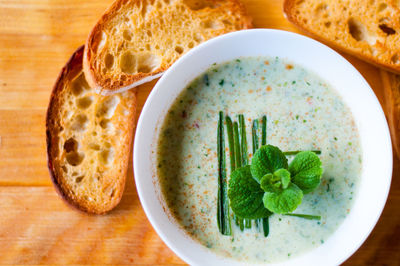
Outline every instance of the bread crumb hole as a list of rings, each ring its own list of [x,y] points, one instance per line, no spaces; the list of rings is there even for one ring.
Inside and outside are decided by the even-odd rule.
[[[111,185],[109,186],[105,188],[104,187],[103,193],[110,196],[112,198],[114,196],[115,192],[115,186],[111,186]]]
[[[328,9],[328,8],[327,4],[323,3],[319,4],[316,8],[315,11],[317,15],[321,14],[323,12]]]
[[[64,165],[62,165],[61,168],[65,173],[68,173],[68,170],[66,166]]]
[[[136,69],[136,57],[130,52],[126,52],[122,54],[120,58],[120,67],[122,72],[129,74],[134,73]]]
[[[96,115],[99,117],[111,118],[113,116],[116,109],[120,101],[120,99],[119,97],[114,95],[115,96],[110,96],[102,103],[100,105],[97,110]]]
[[[146,44],[146,46],[145,46],[147,51],[150,51],[151,49],[151,45],[150,44]]]
[[[193,42],[189,42],[188,47],[190,49],[194,47],[194,43]]]
[[[100,151],[100,145],[95,143],[90,143],[89,146],[90,149],[98,151],[99,149]]]
[[[220,26],[218,22],[212,20],[208,20],[202,23],[203,27],[203,28],[208,29],[216,29],[220,28]]]
[[[329,28],[331,26],[331,22],[325,22],[324,24],[326,28]]]
[[[88,96],[81,98],[77,99],[77,104],[78,108],[83,109],[87,109],[92,103],[94,99],[94,97],[92,96]]]
[[[105,57],[105,66],[107,69],[111,69],[113,67],[114,63],[114,56],[110,54],[107,54]]]
[[[97,132],[93,131],[95,132],[92,132],[93,137],[94,136],[97,136]]]
[[[349,32],[353,38],[357,41],[366,41],[368,44],[373,45],[376,43],[376,39],[378,39],[374,36],[369,34],[366,28],[362,23],[358,21],[353,18],[351,18],[348,22]]]
[[[67,153],[72,152],[77,150],[78,146],[78,145],[77,141],[73,138],[69,138],[64,144],[64,149]]]
[[[84,114],[80,114],[76,116],[72,125],[71,124],[71,129],[74,130],[78,131],[82,131],[86,130],[87,122],[88,124],[88,119],[86,115]]]
[[[83,180],[84,176],[85,175],[82,175],[75,178],[75,183],[79,183]]]
[[[147,33],[148,37],[152,37],[152,32],[149,30],[147,30]]]
[[[106,119],[102,119],[100,122],[100,126],[104,129],[112,130],[113,128],[113,124],[109,121],[111,120]]]
[[[138,72],[141,73],[148,73],[159,67],[160,62],[159,58],[155,55],[150,53],[144,53],[146,54],[141,54],[138,61],[139,62],[138,67]]]
[[[106,165],[111,164],[114,158],[114,152],[113,148],[108,149],[104,150],[99,153],[99,159],[101,163]]]
[[[84,154],[74,151],[74,152],[67,153],[66,158],[67,161],[70,165],[75,166],[79,165],[83,160],[84,158]]]
[[[181,46],[177,46],[176,45],[175,50],[178,54],[182,54],[184,50],[183,49]]]
[[[400,59],[398,54],[394,54],[391,58],[391,62],[394,64],[399,64],[400,63]]]
[[[388,35],[392,35],[396,33],[396,32],[393,28],[389,27],[385,24],[380,24],[379,27],[382,31]]]
[[[128,30],[124,30],[123,33],[123,38],[128,41],[131,41],[132,37],[132,35],[130,31]]]
[[[82,72],[71,84],[71,86],[70,88],[72,92],[75,96],[77,96],[83,93],[83,91],[89,87],[89,86],[86,81]]]
[[[223,20],[222,22],[226,25],[232,25],[231,21],[227,20]]]
[[[382,3],[380,4],[379,4],[378,8],[378,12],[382,12],[383,11],[387,8],[387,4],[386,3]]]

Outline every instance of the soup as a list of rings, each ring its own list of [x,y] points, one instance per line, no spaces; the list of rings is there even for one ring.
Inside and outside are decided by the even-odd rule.
[[[264,263],[284,261],[323,244],[341,224],[350,211],[358,187],[362,165],[361,147],[357,129],[349,109],[335,90],[313,73],[299,66],[279,58],[259,57],[247,57],[212,66],[204,73],[191,82],[181,93],[170,107],[160,128],[155,160],[157,174],[163,197],[171,215],[187,234],[210,250],[222,256],[252,263]],[[320,158],[324,171],[319,187],[313,192],[304,195],[302,202],[294,212],[321,216],[321,220],[309,220],[297,217],[275,214],[269,217],[269,235],[265,237],[263,231],[251,220],[251,228],[240,229],[233,221],[233,214],[231,210],[232,235],[228,236],[220,234],[217,222],[218,169],[217,150],[217,131],[219,110],[236,120],[238,114],[243,114],[246,122],[249,157],[251,161],[251,130],[252,120],[267,116],[267,143],[279,147],[282,151],[313,150],[321,150]],[[227,176],[230,177],[228,147],[226,147],[227,159]],[[226,133],[224,142],[228,142]],[[289,162],[293,156],[288,156]]]

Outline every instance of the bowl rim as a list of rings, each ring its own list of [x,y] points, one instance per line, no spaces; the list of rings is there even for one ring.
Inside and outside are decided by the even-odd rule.
[[[359,237],[354,245],[341,254],[333,264],[339,264],[343,262],[353,254],[364,242],[375,226],[384,208],[388,195],[391,183],[393,162],[392,161],[392,149],[390,136],[385,116],[377,98],[372,89],[356,68],[337,52],[325,45],[317,41],[302,35],[286,31],[271,29],[251,29],[230,33],[216,37],[201,44],[192,49],[180,58],[168,69],[157,83],[149,95],[143,108],[137,126],[135,135],[133,155],[134,175],[138,195],[146,215],[156,232],[167,245],[172,250],[181,258],[189,264],[200,264],[201,260],[194,258],[172,239],[166,233],[164,226],[157,219],[157,215],[151,206],[149,197],[145,190],[145,178],[153,178],[151,173],[146,173],[146,170],[142,167],[144,160],[151,159],[141,155],[149,153],[141,142],[150,136],[148,131],[144,132],[146,127],[146,119],[152,111],[152,107],[164,85],[177,70],[189,62],[193,56],[200,51],[211,49],[221,43],[228,42],[242,38],[251,38],[258,35],[283,36],[293,40],[294,42],[300,40],[308,43],[313,46],[319,46],[324,52],[334,54],[342,66],[346,67],[353,72],[354,79],[358,79],[365,95],[364,96],[370,100],[371,108],[376,111],[377,118],[381,124],[382,128],[378,129],[382,135],[380,135],[381,144],[385,152],[386,164],[382,176],[385,177],[385,184],[380,191],[379,204],[374,209],[374,215],[369,222],[368,231],[364,228],[362,234],[363,237]],[[235,264],[236,262],[230,259],[223,258],[213,253],[219,260],[213,260],[210,264],[217,263]],[[330,237],[336,234],[339,229],[352,213],[350,213]],[[324,244],[305,253],[312,253],[321,248]],[[286,264],[296,261],[296,259],[292,259],[283,262]],[[196,75],[199,75],[205,70],[200,68]],[[353,114],[354,121],[360,119]],[[177,89],[178,93],[184,89],[184,87]],[[171,96],[173,102],[177,95]],[[359,128],[360,140],[361,138],[361,129]],[[151,151],[151,146],[146,148]],[[214,259],[211,255],[208,259]],[[360,147],[364,148],[362,142]],[[360,174],[362,178],[365,173]],[[241,57],[239,53],[236,57]],[[360,196],[357,194],[356,199]]]

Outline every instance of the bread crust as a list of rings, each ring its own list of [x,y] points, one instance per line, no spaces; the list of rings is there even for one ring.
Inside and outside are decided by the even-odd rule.
[[[56,128],[60,127],[60,123],[57,111],[61,108],[60,95],[70,81],[82,72],[82,63],[84,48],[84,46],[80,46],[73,54],[61,71],[52,90],[46,116],[46,137],[47,159],[49,174],[56,191],[64,201],[74,208],[83,212],[91,214],[103,214],[111,210],[120,202],[124,189],[126,177],[126,172],[128,168],[130,151],[133,136],[134,120],[128,125],[129,142],[125,144],[128,148],[123,159],[117,163],[122,165],[121,168],[122,169],[121,174],[117,181],[118,191],[111,201],[100,204],[89,204],[85,201],[74,196],[69,187],[64,183],[62,171],[59,166],[56,165],[55,160],[58,156],[59,152],[60,142],[59,138],[57,134],[59,130]]]
[[[400,75],[391,74],[381,70],[381,75],[384,87],[384,93],[387,110],[387,116],[390,130],[392,139],[393,148],[398,159],[400,159]]]
[[[95,48],[97,48],[100,42],[100,39],[96,38],[104,30],[106,22],[113,18],[127,2],[132,2],[136,5],[139,5],[144,0],[117,0],[108,8],[92,29],[87,39],[85,46],[83,64],[83,69],[86,79],[91,87],[95,89],[95,91],[103,95],[107,95],[127,90],[137,86],[143,83],[148,82],[159,77],[171,66],[173,62],[171,63],[161,65],[152,72],[146,73],[139,72],[134,74],[126,75],[126,80],[120,80],[117,82],[110,82],[109,78],[106,78],[101,75],[94,65],[96,54]],[[252,27],[251,18],[248,16],[244,6],[239,0],[223,0],[230,3],[231,10],[229,11],[233,14],[240,14],[241,18],[240,24],[243,24],[242,29],[247,29]],[[208,0],[208,2],[220,3],[222,0]]]
[[[390,72],[400,74],[400,65],[390,65],[379,60],[378,58],[368,54],[362,54],[342,45],[339,43],[332,40],[326,38],[322,36],[316,32],[312,31],[304,26],[304,25],[299,19],[296,15],[296,0],[285,0],[283,6],[283,12],[285,17],[295,26],[300,30],[312,37],[334,48],[342,51],[352,55],[360,59]]]

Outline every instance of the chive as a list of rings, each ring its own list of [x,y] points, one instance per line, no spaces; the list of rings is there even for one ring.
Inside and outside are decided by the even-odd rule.
[[[248,160],[247,143],[246,131],[244,115],[243,114],[239,114],[238,117],[239,123],[240,139],[240,143],[241,157],[242,166],[244,166],[248,164]],[[247,228],[251,228],[251,219],[244,219],[245,227]]]
[[[282,153],[284,153],[284,155],[296,155],[302,151],[287,151]],[[318,155],[322,154],[321,153],[321,151],[319,150],[310,150],[313,152]]]
[[[229,205],[227,193],[226,163],[225,152],[224,130],[223,117],[223,113],[222,110],[219,114],[219,117],[217,133],[217,142],[218,164],[218,203],[217,216],[218,226],[221,234],[226,235],[231,235],[231,228],[229,210]]]
[[[261,138],[261,143],[262,145],[266,145],[267,143],[267,117],[265,114],[262,118],[261,125],[261,129],[262,133]],[[262,218],[262,223],[263,227],[264,235],[266,238],[269,234],[269,217],[264,217],[266,218]]]
[[[236,225],[239,226],[240,230],[243,231],[245,226],[244,219],[239,217],[235,215],[234,216],[234,220]]]
[[[258,134],[259,126],[259,122],[256,118],[256,120],[253,120],[252,129],[252,145],[253,157],[255,153],[258,150],[259,146],[259,139]],[[255,223],[256,228],[261,228],[262,220],[263,219],[257,219],[256,218]]]
[[[262,131],[262,139],[261,143],[262,145],[266,145],[267,141],[267,117],[264,115],[262,118],[262,125],[261,123]]]
[[[233,133],[234,143],[235,157],[235,161],[236,169],[242,166],[241,161],[242,160],[241,156],[241,152],[239,136],[239,127],[238,122],[235,121],[233,124]],[[245,230],[244,229],[244,219],[236,216],[236,224],[239,225],[241,231]]]
[[[245,226],[244,225],[244,219],[239,217],[238,216],[239,222],[239,226],[241,231],[243,231]]]
[[[239,226],[239,219],[235,214],[234,217],[233,217],[236,225]]]
[[[234,129],[233,133],[234,139],[235,160],[236,169],[242,166],[241,163],[241,154],[239,138],[239,134],[238,123],[235,121],[233,124],[233,129]]]
[[[239,122],[240,138],[241,145],[240,145],[242,161],[242,167],[248,164],[247,144],[246,132],[244,116],[243,114],[239,114],[238,118]]]
[[[253,122],[252,131],[252,145],[253,157],[259,146],[259,141],[258,134],[259,122],[258,120],[254,120]]]
[[[231,174],[235,169],[235,156],[234,143],[233,130],[232,121],[230,117],[228,116],[225,117],[228,138],[230,162],[230,164]]]
[[[292,216],[306,219],[311,220],[321,220],[321,216],[314,215],[300,214],[289,213],[287,214],[283,214],[287,216]]]
[[[268,237],[269,233],[269,217],[264,217],[266,218],[262,218],[263,229],[264,233],[264,237]]]
[[[257,120],[253,120],[252,129],[252,147],[253,157],[259,146],[259,140],[258,135],[259,121]],[[259,228],[262,221],[262,219],[257,219],[256,218],[255,223],[256,228]]]
[[[245,222],[245,228],[251,228],[252,227],[251,223],[251,219],[246,219],[244,220]]]

